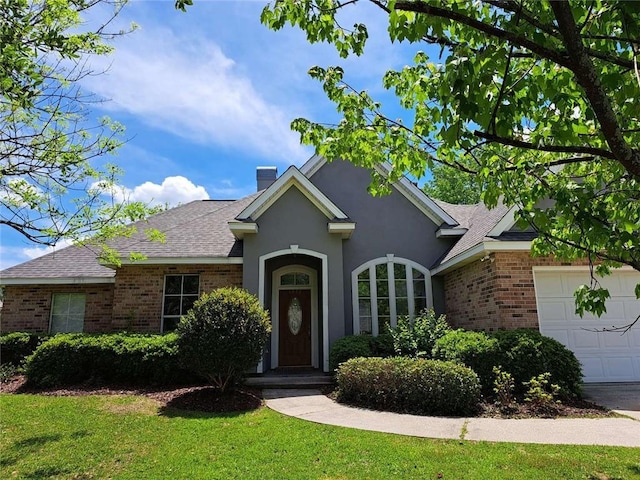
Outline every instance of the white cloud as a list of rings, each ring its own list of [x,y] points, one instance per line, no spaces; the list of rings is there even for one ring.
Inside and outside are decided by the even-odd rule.
[[[133,114],[151,126],[206,145],[215,145],[247,151],[290,163],[306,153],[299,144],[298,136],[289,130],[290,117],[279,107],[270,103],[263,98],[247,75],[240,72],[233,59],[228,57],[215,42],[194,34],[178,36],[168,29],[151,27],[135,33],[119,45],[113,58],[97,58],[96,62],[111,62],[110,66],[94,64],[94,70],[108,69],[105,74],[86,77],[86,87],[101,96],[113,100],[104,104],[105,108]]]
[[[20,249],[22,255],[30,260],[44,255],[50,253],[54,252],[72,245],[73,241],[64,239],[59,242],[54,246],[28,247]]]
[[[117,200],[140,201],[152,205],[166,205],[173,206],[190,202],[196,200],[203,200],[211,198],[203,186],[197,186],[188,179],[182,176],[171,176],[166,178],[159,184],[148,181],[131,189],[124,187],[120,190],[116,191],[115,196]]]

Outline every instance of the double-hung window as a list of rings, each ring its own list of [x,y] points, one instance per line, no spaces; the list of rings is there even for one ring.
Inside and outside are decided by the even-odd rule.
[[[352,272],[354,333],[368,333],[376,335],[396,326],[398,317],[407,316],[412,318],[425,308],[432,306],[430,277],[429,271],[415,262],[406,259],[396,258],[391,254],[385,257],[376,259],[362,265]]]
[[[199,275],[166,275],[165,279],[163,305],[162,328],[163,333],[175,330],[180,319],[191,308],[199,296]]]
[[[50,323],[50,333],[78,333],[83,331],[85,312],[86,295],[79,293],[54,293],[52,299],[52,303]]]

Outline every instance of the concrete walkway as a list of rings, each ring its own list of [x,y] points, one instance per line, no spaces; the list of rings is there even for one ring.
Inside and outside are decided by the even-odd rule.
[[[268,407],[283,414],[318,423],[397,434],[433,438],[552,444],[572,444],[640,447],[640,421],[629,418],[545,419],[517,419],[464,418],[428,417],[375,411],[350,407],[338,404],[316,390],[282,389],[268,389],[262,391]]]

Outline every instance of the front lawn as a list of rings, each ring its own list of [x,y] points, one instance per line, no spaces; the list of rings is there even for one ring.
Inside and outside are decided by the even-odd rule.
[[[23,395],[0,395],[0,478],[32,478],[197,479],[287,479],[344,479],[417,478],[421,479],[566,478],[585,479],[640,478],[640,454],[639,449],[578,446],[554,446],[423,439],[319,425],[283,416],[265,408],[237,414],[208,414],[160,408],[156,401],[143,396],[111,396],[55,397]]]

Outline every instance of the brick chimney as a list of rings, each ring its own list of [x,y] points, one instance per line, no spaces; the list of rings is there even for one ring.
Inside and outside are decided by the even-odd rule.
[[[277,178],[277,167],[273,166],[259,166],[256,173],[257,185],[257,191],[263,190],[269,187]]]

